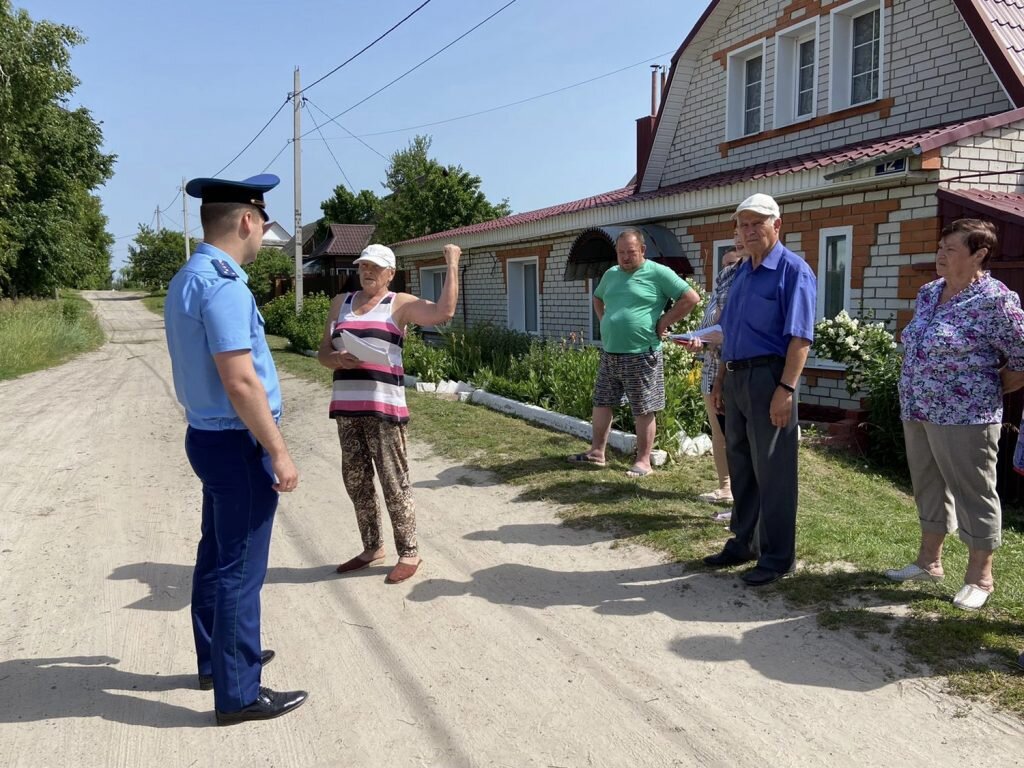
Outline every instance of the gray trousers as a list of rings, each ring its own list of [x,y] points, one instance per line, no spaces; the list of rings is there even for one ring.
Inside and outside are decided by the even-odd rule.
[[[1001,503],[996,491],[998,443],[1001,428],[1000,424],[940,425],[927,422],[903,421],[907,457],[922,531],[944,535],[957,529],[960,539],[973,550],[993,551],[1001,545]]]
[[[770,423],[770,405],[786,362],[781,357],[761,365],[733,371],[726,371],[724,381],[726,451],[734,503],[730,527],[734,537],[725,544],[726,550],[740,557],[756,556],[758,565],[776,572],[786,572],[795,563],[795,543],[798,494],[798,451],[797,406],[795,398],[789,425],[779,430]]]

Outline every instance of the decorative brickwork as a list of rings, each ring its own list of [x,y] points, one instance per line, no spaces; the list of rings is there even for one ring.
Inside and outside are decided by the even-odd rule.
[[[499,251],[495,252],[495,259],[501,264],[506,294],[508,290],[508,283],[507,262],[511,259],[536,257],[538,261],[538,280],[539,292],[543,294],[544,290],[545,273],[547,261],[552,247],[548,245],[531,246]]]

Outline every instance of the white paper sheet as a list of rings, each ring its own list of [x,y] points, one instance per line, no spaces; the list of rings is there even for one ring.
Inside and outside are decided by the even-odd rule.
[[[350,332],[343,330],[340,335],[332,339],[333,346],[340,351],[345,351],[353,355],[363,362],[384,366],[390,366],[390,361],[387,352],[356,336]]]
[[[716,324],[705,328],[682,334],[670,334],[669,338],[673,340],[685,340],[702,339],[717,333],[719,334],[723,331],[720,325]]]

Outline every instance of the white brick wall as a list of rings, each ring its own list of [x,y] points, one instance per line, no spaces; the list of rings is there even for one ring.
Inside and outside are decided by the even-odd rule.
[[[769,26],[790,3],[786,0],[770,2],[744,1],[726,21],[697,66],[686,101],[688,106],[678,126],[662,180],[662,186],[714,173],[924,127],[962,120],[1013,108],[951,0],[894,0],[891,8],[884,8],[883,98],[895,99],[889,118],[880,119],[876,112],[734,148],[723,160],[717,146],[725,140],[726,71],[711,55],[750,38],[755,31]],[[826,116],[829,108],[829,6],[823,3],[823,15],[819,23],[817,116]],[[766,38],[764,77],[766,131],[773,127],[775,35]],[[997,153],[984,161],[1000,162]]]

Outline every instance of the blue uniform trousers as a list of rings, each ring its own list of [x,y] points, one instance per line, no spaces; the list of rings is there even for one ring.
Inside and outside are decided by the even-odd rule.
[[[238,711],[257,699],[261,673],[260,594],[266,573],[273,520],[278,501],[268,455],[247,430],[208,431],[188,427],[185,444],[186,454],[203,487],[201,534],[193,577],[192,618],[199,674],[213,674],[216,709],[223,712]]]
[[[739,557],[757,556],[757,565],[783,574],[794,564],[798,491],[798,410],[795,397],[789,425],[779,430],[770,423],[770,404],[785,366],[785,359],[778,356],[765,364],[726,372],[724,382],[726,452],[734,504],[730,527],[734,537],[725,544],[725,550]]]

